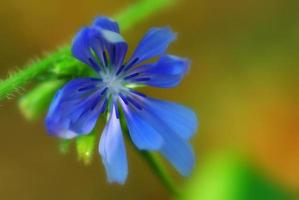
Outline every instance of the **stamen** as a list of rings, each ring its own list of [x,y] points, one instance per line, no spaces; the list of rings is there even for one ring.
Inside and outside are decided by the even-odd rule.
[[[100,113],[101,113],[105,112],[108,102],[107,98],[105,98],[104,103],[103,102],[102,107]]]
[[[151,80],[151,78],[147,77],[143,77],[145,78],[140,78],[134,79],[134,81],[139,82],[145,82]]]
[[[133,99],[129,97],[127,97],[127,100],[135,107],[140,110],[142,110],[142,106],[136,101]]]
[[[126,65],[120,65],[122,66],[118,68],[120,69],[118,69],[116,74],[117,76],[121,73],[125,66]]]
[[[112,47],[112,53],[111,54],[113,55],[110,55],[110,61],[112,64],[112,61],[113,61],[117,60],[115,59],[116,53],[116,49],[114,44]],[[113,64],[117,64],[115,63],[113,63]]]
[[[123,102],[127,105],[128,105],[128,102],[126,98],[123,94],[119,93],[119,95]]]
[[[101,96],[100,96],[96,98],[93,103],[91,107],[90,108],[91,111],[95,109],[97,106],[101,98]]]
[[[103,95],[107,92],[108,88],[109,87],[105,87],[102,91],[100,95]]]
[[[79,121],[86,113],[87,112],[81,112],[77,119]],[[74,121],[71,121],[72,124]]]
[[[139,58],[136,58],[128,64],[127,65],[124,71],[127,71],[131,68],[138,62]]]
[[[144,97],[148,97],[146,95],[135,90],[131,89],[130,88],[130,92],[132,92],[133,94],[146,98]]]
[[[90,85],[88,86],[82,87],[77,90],[80,92],[92,89],[96,88],[96,86],[94,85]]]
[[[104,81],[103,80],[102,78],[95,77],[91,77],[87,79],[89,80],[89,81],[97,83],[100,82]]]
[[[107,56],[105,51],[102,52],[102,53],[104,61],[105,66],[109,65],[108,64]]]
[[[91,58],[88,58],[89,61],[93,67],[95,67],[99,72],[101,70],[99,65]]]
[[[102,60],[102,55],[99,54],[99,50],[98,50],[94,47],[93,46],[90,50],[93,56],[93,59],[94,57],[96,63],[98,63],[99,67],[100,68],[104,66],[104,64]]]
[[[118,107],[117,102],[114,102],[114,107],[116,114],[117,119],[121,118],[120,117],[120,115]]]
[[[127,80],[135,77],[139,75],[141,73],[135,73],[133,74],[132,74],[128,76],[127,76],[123,79]]]

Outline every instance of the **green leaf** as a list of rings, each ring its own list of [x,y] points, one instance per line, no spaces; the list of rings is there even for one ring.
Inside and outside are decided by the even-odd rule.
[[[201,162],[204,166],[199,167],[187,187],[183,197],[184,200],[250,200],[286,200],[293,199],[292,194],[281,185],[269,177],[249,161],[242,156],[231,153],[225,154],[214,155],[204,162]]]

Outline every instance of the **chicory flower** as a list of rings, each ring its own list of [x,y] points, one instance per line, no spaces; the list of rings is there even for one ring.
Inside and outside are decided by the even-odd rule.
[[[191,172],[194,164],[194,154],[189,141],[197,128],[197,117],[192,110],[176,103],[154,99],[136,91],[136,86],[143,85],[164,88],[170,88],[178,85],[189,69],[189,60],[165,53],[170,43],[175,40],[176,36],[169,28],[151,28],[142,39],[130,59],[125,59],[128,48],[128,44],[120,34],[119,27],[117,23],[111,19],[104,17],[98,17],[90,27],[83,28],[76,36],[73,41],[72,50],[73,56],[93,69],[96,75],[94,77],[80,78],[69,81],[63,88],[58,91],[51,104],[46,119],[46,126],[50,134],[61,138],[70,139],[80,135],[89,134],[94,128],[100,115],[106,113],[108,118],[107,123],[100,138],[99,151],[105,167],[109,182],[124,183],[128,175],[127,159],[120,118],[121,113],[124,116],[131,140],[138,149],[149,151],[157,151],[171,163],[179,173],[185,176]],[[145,61],[158,57],[157,61],[150,63]]]

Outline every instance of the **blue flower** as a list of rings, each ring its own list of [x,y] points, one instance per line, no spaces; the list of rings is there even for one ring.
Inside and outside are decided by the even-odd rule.
[[[191,173],[194,163],[194,155],[189,140],[196,131],[198,125],[195,113],[190,109],[176,103],[150,98],[135,90],[136,86],[143,85],[164,88],[170,88],[178,85],[188,70],[190,62],[186,59],[164,53],[171,42],[175,40],[176,36],[169,28],[151,28],[142,39],[131,57],[125,60],[128,47],[127,43],[120,34],[118,23],[106,17],[98,17],[90,27],[83,28],[76,36],[73,41],[72,52],[77,59],[91,67],[95,72],[96,76],[71,80],[61,89],[57,93],[49,109],[46,119],[46,126],[49,134],[68,139],[90,133],[94,128],[100,115],[107,112],[108,120],[100,139],[99,150],[105,167],[109,182],[125,183],[128,171],[126,152],[120,120],[120,114],[123,113],[131,140],[139,150],[157,151],[170,162],[179,173],[185,176]],[[150,63],[145,61],[158,57],[157,61]]]

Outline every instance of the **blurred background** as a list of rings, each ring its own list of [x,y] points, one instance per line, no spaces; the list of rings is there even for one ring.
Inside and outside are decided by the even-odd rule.
[[[298,105],[299,23],[298,0],[179,0],[175,5],[156,13],[145,21],[123,34],[132,50],[142,36],[150,27],[170,25],[178,34],[178,39],[170,48],[171,53],[191,58],[192,62],[192,69],[180,86],[174,89],[164,90],[148,88],[145,91],[153,96],[178,102],[193,108],[200,118],[201,127],[192,141],[197,157],[196,167],[192,176],[186,179],[180,177],[170,168],[179,185],[185,190],[182,199],[205,200],[277,199],[299,199],[299,162]],[[127,145],[129,153],[129,177],[125,186],[108,185],[100,158],[96,155],[93,163],[88,167],[77,161],[77,155],[72,150],[67,156],[59,153],[57,139],[47,136],[42,120],[28,123],[19,111],[16,104],[18,97],[11,100],[1,102],[0,113],[1,132],[0,147],[0,199],[45,200],[60,199],[84,200],[89,199],[171,199],[171,195],[161,185],[146,163]],[[86,1],[72,0],[0,0],[0,78],[5,78],[9,72],[22,66],[32,59],[67,42],[81,26],[89,24],[96,15],[106,15],[111,16],[137,0],[90,0]]]

